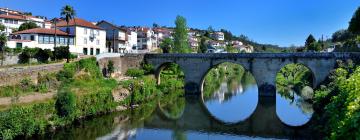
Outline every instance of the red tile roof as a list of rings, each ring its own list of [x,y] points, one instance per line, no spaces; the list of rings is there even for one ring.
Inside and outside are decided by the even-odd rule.
[[[75,18],[71,20],[70,19],[69,26],[79,26],[91,28],[98,29],[102,29],[102,28],[97,26],[92,23],[82,19],[78,18]],[[67,25],[66,21],[64,20],[61,21],[57,23],[57,27],[66,27]]]
[[[13,33],[14,34],[45,34],[54,35],[55,33],[55,29],[39,28],[35,28],[33,29],[25,30]],[[67,33],[57,29],[56,32],[57,35],[64,35],[64,36],[68,35]]]
[[[18,15],[20,16],[16,15],[12,15],[0,14],[0,18],[11,19],[24,20],[26,20],[26,16],[22,16]]]

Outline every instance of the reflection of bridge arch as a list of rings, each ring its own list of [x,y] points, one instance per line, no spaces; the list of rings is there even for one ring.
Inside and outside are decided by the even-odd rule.
[[[294,128],[286,125],[281,122],[277,116],[275,110],[275,98],[271,97],[263,97],[265,98],[260,98],[259,103],[254,113],[247,119],[241,122],[233,124],[227,124],[216,119],[208,112],[206,108],[198,98],[195,99],[191,98],[186,98],[186,105],[184,113],[179,119],[175,120],[161,119],[163,117],[153,117],[152,121],[145,121],[144,128],[150,128],[172,130],[172,129],[181,128],[187,130],[210,133],[219,133],[235,135],[258,136],[262,137],[275,138],[273,137],[289,138],[289,136],[295,136],[295,135],[300,137],[309,136],[310,132],[308,125],[302,127],[303,129]]]
[[[242,67],[245,71],[245,72],[249,72],[253,77],[253,74],[249,70],[250,66],[245,62],[240,61],[228,60],[230,61],[220,60],[222,61],[217,61],[211,64],[211,65],[201,77],[202,77],[200,83],[200,92],[203,93],[204,84],[206,76],[211,70],[218,67],[219,65],[227,63],[238,65]]]
[[[161,102],[158,102],[157,107],[159,110],[159,111],[161,114],[163,116],[167,119],[173,120],[177,120],[183,116],[185,109],[186,108],[181,109],[181,112],[175,116],[171,116],[171,114],[164,109],[161,104]],[[186,107],[186,104],[185,105]]]
[[[170,62],[165,62],[160,65],[156,68],[155,69],[155,77],[157,81],[158,86],[161,82],[161,71],[173,64],[176,65],[178,65],[179,66],[181,71],[183,72],[184,67],[183,69],[182,66],[183,65],[180,65],[175,62],[172,62],[168,61]],[[184,76],[186,76],[185,74]]]

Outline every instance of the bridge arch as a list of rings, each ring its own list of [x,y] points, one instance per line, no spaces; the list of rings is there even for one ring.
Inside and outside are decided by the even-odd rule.
[[[180,70],[180,71],[184,73],[184,70],[184,68],[180,65],[174,62],[165,62],[163,63],[162,63],[157,66],[155,66],[155,70],[154,74],[155,72],[155,77],[157,81],[157,84],[160,85],[161,81],[161,72],[166,68],[172,66],[170,65],[175,65],[179,66]],[[185,76],[187,75],[184,74],[184,78],[185,80]]]

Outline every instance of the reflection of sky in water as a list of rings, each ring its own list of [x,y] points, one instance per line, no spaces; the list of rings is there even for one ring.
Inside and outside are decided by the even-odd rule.
[[[300,126],[305,124],[311,119],[313,112],[311,104],[309,104],[303,101],[300,96],[296,95],[297,94],[294,95],[295,99],[295,100],[292,104],[290,99],[287,99],[283,97],[281,97],[281,95],[277,93],[276,96],[276,112],[281,121],[286,124],[293,126]],[[306,109],[309,108],[311,109]]]
[[[207,133],[196,132],[194,131],[178,132],[175,134],[174,130],[169,130],[149,129],[138,129],[137,134],[129,139],[132,140],[150,140],[149,137],[152,140],[179,140],[183,139],[188,140],[246,140],[250,139],[257,140],[264,140],[269,138],[252,137],[237,135],[236,136],[223,134]],[[273,139],[275,138],[270,138]]]
[[[218,119],[223,121],[226,122],[230,122],[235,123],[244,120],[250,116],[255,110],[258,102],[258,90],[257,85],[252,85],[243,90],[242,86],[239,86],[238,90],[228,92],[228,91],[223,89],[229,89],[226,87],[220,87],[220,91],[219,89],[214,95],[213,98],[208,100],[204,101],[206,106],[210,113]],[[229,99],[225,100],[223,99],[226,95],[224,94],[232,94],[232,95]],[[225,84],[222,84],[222,86],[227,86],[226,82]]]

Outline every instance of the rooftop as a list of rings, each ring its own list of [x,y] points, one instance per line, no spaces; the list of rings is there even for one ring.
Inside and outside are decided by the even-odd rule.
[[[33,28],[35,29],[31,29],[20,31],[13,33],[14,34],[45,34],[54,35],[55,33],[55,29],[39,28]],[[64,36],[68,35],[67,33],[60,30],[56,29],[56,34],[59,35],[64,35]]]
[[[79,26],[86,27],[90,28],[103,30],[102,28],[97,26],[90,22],[83,19],[77,18],[75,18],[69,21],[69,26]],[[67,22],[64,20],[62,20],[57,23],[57,27],[65,27],[67,26]]]

